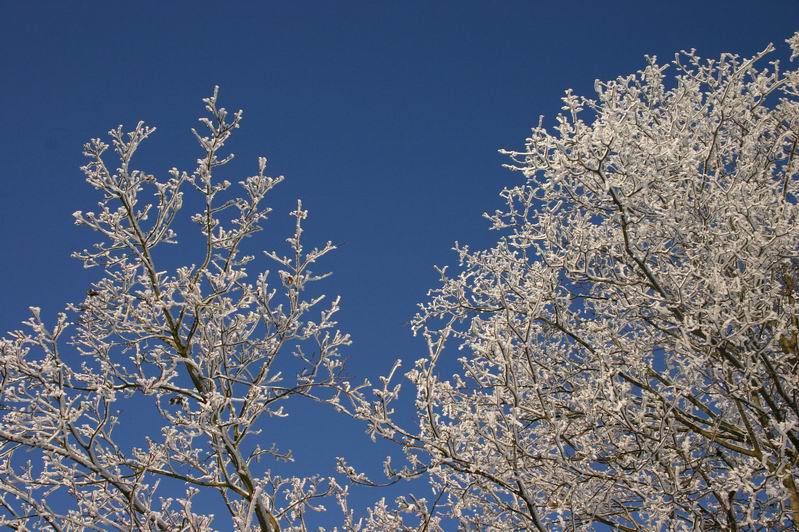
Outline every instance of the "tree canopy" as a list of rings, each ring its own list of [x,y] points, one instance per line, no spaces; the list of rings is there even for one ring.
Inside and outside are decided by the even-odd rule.
[[[74,213],[75,223],[94,230],[99,242],[74,256],[103,276],[49,326],[34,307],[25,328],[0,339],[0,522],[15,529],[305,530],[305,514],[332,496],[342,510],[344,530],[541,529],[787,529],[799,526],[799,228],[799,159],[799,72],[769,60],[771,45],[750,59],[730,53],[709,61],[688,50],[664,66],[651,56],[637,73],[596,84],[591,98],[567,92],[552,128],[539,121],[521,150],[504,152],[522,180],[501,192],[506,207],[485,215],[498,234],[495,245],[480,251],[456,244],[459,267],[439,269],[440,281],[411,324],[427,350],[404,374],[415,394],[416,425],[402,424],[395,413],[402,400],[400,361],[378,385],[352,384],[342,376],[342,351],[351,341],[335,322],[339,304],[307,289],[327,276],[310,269],[336,246],[307,249],[302,239],[306,211],[298,201],[287,250],[264,252],[276,271],[251,274],[257,258],[241,251],[241,243],[259,230],[269,211],[262,202],[282,178],[265,175],[266,158],[259,159],[256,173],[234,185],[214,173],[233,158],[221,151],[243,116],[220,108],[217,91],[207,99],[197,167],[160,178],[134,168],[133,155],[154,130],[141,122],[127,134],[121,127],[109,132],[117,167],[108,166],[106,143],[96,138],[85,145],[87,183],[100,193],[98,210]],[[365,509],[349,508],[347,483],[380,484],[339,459],[341,477],[280,477],[269,464],[290,458],[290,450],[263,446],[272,418],[288,415],[283,404],[298,397],[311,399],[364,422],[370,435],[397,444],[405,461],[384,463],[388,483],[419,477],[427,479],[433,496],[406,496]],[[191,260],[172,270],[160,266],[158,249],[179,244],[174,223],[190,193],[199,207],[190,217],[200,232],[199,249],[186,248]],[[118,442],[120,403],[144,401],[160,421],[146,428],[146,446],[128,448]],[[219,494],[229,515],[216,517],[192,502],[200,491]],[[794,58],[799,55],[799,33],[788,40]]]
[[[661,65],[652,56],[638,73],[596,84],[593,99],[567,92],[554,128],[535,127],[523,150],[505,152],[524,181],[501,192],[507,208],[485,215],[500,235],[495,246],[481,251],[456,245],[461,267],[454,272],[441,268],[441,284],[422,305],[412,327],[427,342],[427,353],[406,374],[415,388],[419,427],[406,428],[392,420],[390,402],[398,396],[388,382],[362,413],[374,433],[399,443],[405,450],[409,465],[390,474],[398,478],[427,473],[436,497],[418,517],[433,527],[444,516],[480,529],[582,529],[604,524],[622,530],[681,528],[720,529],[788,528],[799,525],[799,401],[798,313],[799,245],[798,207],[799,73],[768,61],[771,45],[751,59],[727,53],[714,60],[701,60],[694,51],[679,53],[670,65]],[[403,510],[419,510],[403,499],[396,510],[376,510],[373,529],[391,528]],[[451,374],[438,368],[455,346],[459,369]],[[795,57],[799,52],[799,34],[788,40]]]

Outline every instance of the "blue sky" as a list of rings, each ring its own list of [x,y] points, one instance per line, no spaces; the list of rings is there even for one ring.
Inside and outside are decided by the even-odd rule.
[[[328,294],[342,294],[341,326],[355,338],[348,355],[351,376],[372,378],[389,369],[395,357],[413,361],[424,347],[406,325],[428,288],[436,283],[433,265],[453,263],[452,242],[458,241],[485,248],[494,238],[481,214],[501,206],[496,193],[519,177],[503,169],[499,148],[519,148],[539,115],[556,115],[564,88],[589,95],[594,81],[638,70],[646,53],[668,61],[678,49],[696,48],[704,58],[730,50],[749,55],[774,41],[786,59],[783,40],[799,28],[799,5],[794,1],[753,2],[725,1],[507,2],[4,2],[0,28],[0,97],[4,125],[0,130],[2,185],[0,189],[0,294],[0,330],[16,328],[31,304],[41,306],[50,318],[69,301],[80,300],[97,272],[83,270],[68,254],[91,241],[86,231],[73,226],[70,212],[92,209],[96,193],[83,183],[81,145],[120,123],[131,125],[141,119],[159,128],[138,159],[142,167],[161,176],[172,166],[190,170],[199,151],[189,130],[202,110],[201,98],[220,84],[223,106],[245,110],[244,123],[228,146],[238,155],[231,174],[238,179],[255,169],[257,155],[268,155],[270,175],[284,174],[287,179],[270,198],[274,213],[254,247],[279,246],[291,224],[287,215],[299,196],[311,213],[306,234],[311,242],[334,241],[342,246],[323,266],[335,273],[326,286]],[[286,431],[284,443],[310,471],[332,468],[332,456],[353,452],[364,466],[381,454],[356,425],[314,409],[314,429],[325,438],[302,437],[304,420]],[[363,501],[382,494],[371,492],[357,497]]]

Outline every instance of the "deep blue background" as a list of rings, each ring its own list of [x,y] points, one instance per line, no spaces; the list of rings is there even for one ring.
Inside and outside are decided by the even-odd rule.
[[[639,69],[646,53],[668,61],[678,49],[696,48],[706,58],[728,50],[750,55],[774,41],[785,59],[784,39],[799,28],[797,1],[752,2],[726,1],[700,2],[529,2],[0,2],[0,117],[0,254],[0,331],[17,327],[29,305],[40,305],[50,318],[69,301],[80,300],[96,272],[83,270],[68,253],[89,243],[91,235],[73,226],[70,212],[91,209],[97,196],[81,179],[81,144],[120,123],[131,125],[141,118],[159,129],[142,151],[141,166],[162,176],[172,166],[190,170],[199,152],[189,131],[202,111],[200,99],[219,83],[224,106],[245,109],[244,123],[229,145],[237,156],[231,182],[253,172],[257,155],[269,155],[271,175],[285,174],[288,180],[272,195],[273,218],[253,246],[279,247],[289,228],[288,213],[299,196],[311,213],[306,233],[312,243],[330,239],[343,245],[323,266],[336,272],[325,291],[343,295],[342,327],[354,335],[348,370],[355,379],[382,374],[398,356],[410,362],[422,353],[423,343],[411,337],[407,323],[436,279],[431,265],[453,263],[452,243],[456,240],[484,248],[493,240],[481,213],[500,207],[497,191],[519,178],[504,169],[497,148],[518,148],[540,115],[556,115],[564,88],[589,95],[595,78],[607,79]],[[332,472],[332,456],[347,454],[364,467],[377,466],[381,450],[369,443],[360,426],[319,409],[303,410],[277,439],[295,451],[300,472]],[[358,492],[356,503],[382,496],[379,492]]]

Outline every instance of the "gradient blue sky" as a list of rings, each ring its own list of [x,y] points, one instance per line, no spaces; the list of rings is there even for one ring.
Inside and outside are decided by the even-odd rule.
[[[1,185],[0,190],[0,330],[16,328],[30,305],[42,306],[50,318],[67,302],[80,300],[97,272],[83,270],[68,254],[89,242],[91,235],[71,224],[71,211],[91,209],[97,199],[80,174],[82,143],[120,123],[131,125],[141,118],[159,130],[141,151],[140,166],[161,176],[172,166],[190,170],[199,151],[189,131],[202,110],[200,99],[219,83],[223,106],[245,109],[244,123],[229,145],[237,155],[234,178],[253,172],[257,155],[268,155],[270,174],[288,177],[271,198],[274,213],[256,247],[280,245],[290,223],[287,214],[300,196],[311,214],[306,233],[312,243],[330,239],[343,245],[324,265],[335,273],[326,285],[328,293],[343,295],[342,327],[354,336],[349,365],[352,377],[372,377],[388,370],[394,358],[415,359],[424,345],[410,335],[407,322],[436,279],[431,265],[453,263],[452,243],[456,240],[485,248],[494,238],[481,214],[499,207],[498,191],[519,178],[504,169],[497,148],[519,148],[539,115],[556,115],[564,88],[588,95],[596,78],[606,79],[638,70],[646,53],[668,61],[678,49],[695,48],[706,58],[728,50],[750,55],[771,42],[778,44],[780,58],[787,59],[783,40],[799,28],[799,4],[796,0],[767,2],[711,1],[493,2],[95,2],[0,2],[0,97],[4,126],[0,128]],[[382,453],[363,434],[360,426],[316,409],[285,432],[285,446],[293,447],[304,472],[332,469],[332,456],[355,453],[363,466]],[[360,501],[382,495],[371,491],[355,498]]]

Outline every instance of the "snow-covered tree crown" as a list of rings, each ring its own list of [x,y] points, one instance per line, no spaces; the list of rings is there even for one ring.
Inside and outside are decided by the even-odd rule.
[[[109,132],[119,166],[112,171],[104,160],[109,146],[97,138],[85,145],[85,180],[103,195],[96,212],[74,212],[76,224],[94,229],[100,240],[90,249],[74,254],[88,267],[101,267],[104,276],[90,288],[83,302],[60,314],[54,327],[46,327],[39,308],[32,308],[26,331],[15,331],[0,341],[0,380],[3,410],[0,433],[0,522],[15,529],[96,530],[179,530],[303,528],[305,511],[323,509],[316,500],[331,493],[344,494],[331,478],[282,477],[270,471],[270,461],[291,459],[291,453],[276,446],[278,437],[263,418],[287,416],[286,401],[298,396],[328,403],[342,410],[348,396],[358,391],[340,378],[340,348],[350,343],[349,335],[339,332],[334,318],[340,301],[306,296],[308,286],[326,277],[312,272],[313,263],[335,248],[330,242],[320,248],[306,249],[301,240],[306,213],[300,202],[291,214],[296,220],[294,233],[288,239],[288,253],[266,252],[278,275],[265,271],[252,278],[247,269],[256,259],[241,250],[243,240],[259,231],[270,209],[263,207],[264,198],[283,178],[265,176],[266,158],[259,158],[257,173],[240,181],[238,196],[229,181],[215,177],[233,155],[221,155],[222,148],[243,117],[219,107],[217,91],[204,101],[209,115],[201,120],[206,132],[194,132],[203,152],[192,173],[172,169],[165,180],[133,168],[133,154],[155,130],[140,123],[128,134],[120,127]],[[181,249],[199,262],[168,271],[159,267],[157,250],[177,242],[173,224],[183,204],[185,188],[199,200],[200,210],[190,217],[202,234],[200,249]],[[119,411],[126,405],[152,424],[135,429],[147,436],[143,446],[132,446],[118,435],[126,430]],[[201,491],[215,491],[230,515],[216,517],[191,502]],[[73,318],[74,332],[67,336]]]
[[[394,509],[384,502],[372,509],[364,528],[400,529],[403,514],[415,514],[422,526],[436,530],[453,520],[468,530],[585,529],[606,525],[623,530],[790,528],[799,525],[799,377],[798,322],[799,244],[798,209],[799,73],[767,60],[772,46],[748,60],[730,53],[706,62],[689,50],[664,67],[651,57],[637,74],[597,83],[594,99],[567,92],[555,128],[535,127],[523,150],[506,152],[525,181],[502,192],[507,207],[486,217],[502,235],[495,246],[482,252],[456,245],[462,267],[454,275],[442,268],[441,281],[414,321],[414,329],[427,341],[428,353],[406,374],[417,390],[418,429],[404,428],[393,419],[392,403],[400,390],[388,377],[374,401],[359,408],[374,434],[401,444],[409,463],[398,471],[386,462],[386,473],[394,479],[429,474],[434,495],[430,500],[400,498]],[[446,376],[438,367],[453,341],[461,352],[459,372]],[[370,482],[342,462],[341,468],[357,482]],[[794,58],[799,54],[799,33],[788,40]]]

